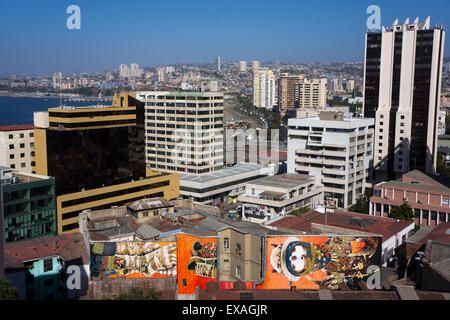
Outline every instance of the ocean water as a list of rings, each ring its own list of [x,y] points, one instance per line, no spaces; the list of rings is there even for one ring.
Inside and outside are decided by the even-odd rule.
[[[42,111],[47,111],[48,108],[56,107],[60,105],[60,98],[34,98],[12,97],[8,97],[0,96],[0,126],[19,124],[33,124],[33,112]],[[97,101],[73,102],[67,102],[63,100],[64,105],[77,106],[85,106],[96,105]],[[102,102],[105,105],[111,105],[111,101]]]

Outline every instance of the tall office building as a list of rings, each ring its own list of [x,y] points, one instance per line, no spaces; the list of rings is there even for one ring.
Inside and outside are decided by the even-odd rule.
[[[219,92],[137,92],[137,99],[145,103],[146,125],[146,162],[151,169],[163,172],[193,174],[207,174],[223,168],[223,93]]]
[[[240,61],[239,64],[239,72],[246,72],[247,70],[247,62],[245,61]]]
[[[4,227],[3,218],[4,214],[3,205],[1,205],[3,202],[3,192],[2,181],[0,181],[0,278],[4,278],[4,264],[5,260],[4,249]]]
[[[143,69],[139,68],[139,65],[135,63],[132,63],[130,67],[131,67],[130,71],[131,73],[131,77],[141,77],[143,73]]]
[[[251,68],[252,66],[252,71],[257,70],[260,68],[260,62],[258,61],[252,61]]]
[[[286,73],[282,73],[278,80],[278,107],[280,111],[285,111],[289,109],[293,109],[298,106],[299,94],[299,84],[302,77],[301,75],[295,75]]]
[[[376,172],[376,177],[392,179],[415,168],[430,173],[436,172],[438,119],[439,113],[442,69],[444,52],[444,43],[445,33],[442,27],[430,28],[430,17],[423,23],[419,23],[418,17],[412,24],[407,18],[403,25],[396,20],[390,28],[374,32],[369,31],[366,35],[364,102],[364,117],[375,118],[375,125],[374,164]]]
[[[10,167],[12,169],[16,169],[24,172],[31,173],[31,168],[32,148],[34,148],[34,124],[25,124],[23,125],[18,125],[0,126],[0,166]]]
[[[370,175],[369,169],[372,165],[373,157],[372,153],[374,129],[374,119],[353,118],[341,113],[323,111],[316,116],[301,119],[293,118],[288,120],[288,150],[287,169],[288,173],[294,173],[315,176],[317,183],[324,186],[325,198],[331,202],[337,207],[346,208],[356,202],[357,194],[362,194],[369,185],[367,181]]]
[[[261,108],[266,108],[271,109],[276,103],[275,98],[275,75],[271,70],[267,69],[258,69],[253,71],[253,106]]]
[[[51,108],[45,113],[35,113],[35,153],[33,171],[38,174],[55,177],[55,182],[58,222],[58,234],[74,232],[78,231],[78,214],[85,209],[104,209],[130,201],[146,197],[162,197],[169,199],[179,197],[178,177],[153,171],[145,166],[145,141],[144,104],[135,99],[131,94],[115,94],[112,106],[68,107]]]
[[[299,80],[298,101],[298,108],[310,108],[323,109],[326,107],[327,89],[327,79],[323,78],[319,79],[309,79],[303,78]]]
[[[219,72],[221,71],[221,60],[220,56],[216,58],[216,71]]]

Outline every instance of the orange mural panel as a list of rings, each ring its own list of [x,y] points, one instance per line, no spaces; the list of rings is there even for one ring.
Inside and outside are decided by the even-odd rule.
[[[367,268],[372,265],[381,266],[381,237],[351,237],[343,236],[323,237],[319,236],[305,237],[267,237],[266,272],[264,282],[255,288],[260,289],[288,289],[292,286],[302,289],[317,289],[324,288],[337,289],[339,284],[349,284],[360,279],[365,279],[372,274],[367,272]]]
[[[196,286],[200,286],[202,289],[206,289],[206,284],[211,281],[217,282],[217,238],[202,238],[184,234],[177,234],[177,243],[178,269],[177,273],[178,277],[178,294],[194,294]]]

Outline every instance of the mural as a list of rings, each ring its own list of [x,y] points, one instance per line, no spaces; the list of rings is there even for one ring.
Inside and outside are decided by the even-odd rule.
[[[191,294],[195,293],[195,288],[198,286],[205,290],[207,282],[213,281],[217,281],[217,238],[202,238],[184,234],[177,234],[178,250],[178,292],[181,294]]]
[[[381,237],[346,237],[342,236],[326,237],[313,237],[267,237],[267,244],[266,275],[264,282],[256,288],[263,289],[287,289],[291,286],[295,286],[300,289],[318,289],[323,288],[338,289],[339,284],[351,284],[359,279],[366,280],[371,274],[367,273],[367,268],[372,265],[381,266]]]
[[[117,277],[141,278],[156,277],[174,277],[177,273],[177,244],[174,242],[96,242],[91,244],[91,272],[92,278]]]

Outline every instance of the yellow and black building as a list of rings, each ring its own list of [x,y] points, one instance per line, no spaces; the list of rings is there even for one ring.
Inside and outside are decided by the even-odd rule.
[[[87,209],[98,210],[120,205],[130,201],[148,197],[162,197],[166,199],[173,199],[179,197],[179,177],[175,174],[167,174],[149,170],[145,165],[145,116],[144,103],[136,100],[134,94],[115,94],[112,106],[70,107],[63,106],[48,109],[48,113],[35,113],[35,145],[32,169],[34,173],[55,177],[55,188],[57,204],[58,226],[58,234],[78,232],[78,216],[80,212]]]

